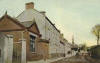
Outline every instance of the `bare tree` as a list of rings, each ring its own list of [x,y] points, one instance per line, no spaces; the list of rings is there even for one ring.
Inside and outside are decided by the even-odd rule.
[[[97,37],[97,45],[100,45],[99,43],[100,35],[100,24],[95,25],[92,29],[92,33]]]

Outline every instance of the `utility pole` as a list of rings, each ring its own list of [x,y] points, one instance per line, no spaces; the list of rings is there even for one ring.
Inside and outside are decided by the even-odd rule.
[[[100,45],[99,41],[100,37],[100,29],[98,32],[97,41],[97,45]]]
[[[72,37],[72,44],[74,45],[75,44],[74,41],[74,34]]]

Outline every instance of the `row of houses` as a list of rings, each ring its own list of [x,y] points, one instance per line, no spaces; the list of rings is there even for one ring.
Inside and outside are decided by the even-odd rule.
[[[32,2],[28,2],[30,3],[26,3],[25,6],[26,7],[24,11],[15,18],[12,17],[7,14],[7,13],[6,11],[5,15],[0,18],[0,32],[1,32],[5,35],[12,35],[13,37],[13,46],[11,47],[12,49],[11,51],[13,52],[12,55],[13,58],[12,58],[13,63],[15,62],[13,60],[18,61],[18,63],[23,62],[19,59],[23,59],[24,57],[24,61],[26,59],[28,61],[32,61],[41,59],[45,59],[57,57],[72,56],[73,54],[75,55],[71,49],[72,48],[72,44],[68,43],[68,42],[64,37],[63,35],[49,19],[46,15],[46,12],[44,11],[37,11],[34,7],[34,3]],[[21,43],[21,42],[25,42],[26,43]],[[2,52],[1,50],[0,52]],[[1,55],[3,55],[2,53]]]

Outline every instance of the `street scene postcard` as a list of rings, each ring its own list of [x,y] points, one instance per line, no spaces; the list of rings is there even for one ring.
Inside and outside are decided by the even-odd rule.
[[[0,0],[0,63],[100,63],[100,0]]]

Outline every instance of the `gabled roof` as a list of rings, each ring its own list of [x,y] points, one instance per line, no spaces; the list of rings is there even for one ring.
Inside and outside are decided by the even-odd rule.
[[[40,32],[37,25],[36,22],[31,23],[29,27],[27,27],[28,30],[36,34],[40,35],[41,37]],[[34,28],[34,26],[35,26],[34,32],[33,30],[30,29]],[[36,31],[35,30],[36,29]],[[37,33],[37,32],[39,32]],[[38,34],[39,33],[39,34]]]
[[[41,13],[41,12],[35,9],[27,9],[29,10],[25,10],[15,18],[19,19],[18,20],[23,22],[24,20],[24,22],[27,21],[33,21],[35,19],[41,19],[41,18],[38,14],[44,15]],[[54,24],[49,20],[47,16],[45,16],[45,20],[43,16],[42,18],[44,19],[45,22],[46,20],[57,30],[60,34],[60,32]],[[21,16],[21,17],[20,18],[20,16]],[[23,18],[24,18],[24,19],[23,20]],[[36,22],[37,22],[37,21],[36,20]]]
[[[10,23],[11,25],[14,25],[18,27],[16,29],[14,29],[14,27],[12,29],[11,26],[9,28],[8,31],[13,30],[13,29],[15,30],[19,30],[20,29],[21,30],[25,29],[25,26],[23,25],[19,21],[17,21],[18,20],[11,17],[9,15],[8,16],[6,12],[4,16],[1,17],[0,20],[1,25],[5,24],[3,27],[5,27],[6,28],[6,25],[8,25],[8,23],[4,23],[10,21]],[[6,31],[6,29],[5,30],[3,30],[3,28],[1,27],[1,31]],[[6,19],[8,19],[8,21]],[[2,21],[4,21],[3,23]],[[4,20],[3,20],[4,19]]]
[[[6,14],[0,18],[0,22],[4,17],[5,19],[5,17],[10,19],[15,23],[24,28],[25,28],[17,19],[13,18],[10,16]]]
[[[10,23],[11,22],[18,25],[18,27],[19,25],[21,29],[20,30],[28,29],[27,30],[29,31],[31,27],[35,25],[36,28],[38,32],[39,32],[38,28],[35,22],[31,21],[25,22],[20,22],[16,19],[13,18],[8,15],[7,16],[7,12],[5,15],[0,18],[0,22],[2,25],[1,21],[4,21],[2,19],[3,19],[7,18],[5,19],[10,19]],[[4,29],[6,30],[2,30],[0,31],[17,31],[18,30],[19,32],[19,29],[15,29],[15,28],[12,30],[13,29],[8,30]],[[34,33],[38,35],[40,35],[40,34],[33,31],[31,32]],[[6,20],[5,21],[8,22]],[[13,26],[12,25],[12,27],[13,27]]]

